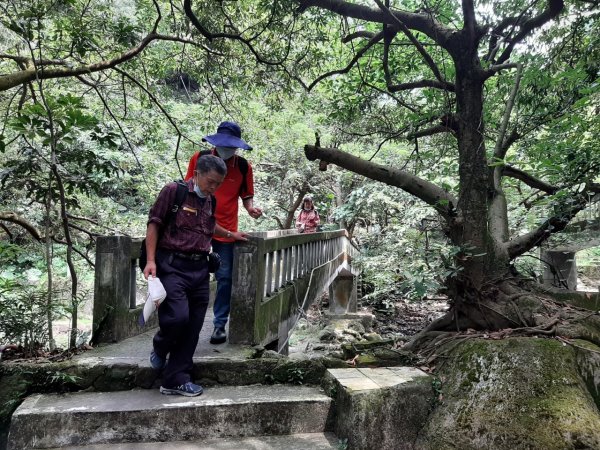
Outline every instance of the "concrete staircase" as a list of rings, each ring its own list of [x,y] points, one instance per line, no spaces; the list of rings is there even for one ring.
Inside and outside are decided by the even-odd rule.
[[[37,394],[26,398],[13,415],[8,440],[8,449],[49,448],[95,450],[135,449],[154,450],[170,449],[235,450],[303,450],[348,448],[354,450],[412,450],[436,398],[431,376],[413,367],[327,369],[321,385],[333,398],[326,395],[317,387],[285,385],[208,386],[203,395],[196,397],[162,396],[157,389],[140,389],[106,392],[81,392],[66,394]]]
[[[338,439],[328,431],[333,428],[333,415],[332,400],[314,387],[279,385],[208,387],[203,395],[196,397],[169,396],[161,395],[157,389],[108,392],[83,392],[64,394],[39,394],[28,397],[13,415],[8,442],[9,450],[32,448],[139,449],[173,448],[178,449],[333,449],[338,447]]]

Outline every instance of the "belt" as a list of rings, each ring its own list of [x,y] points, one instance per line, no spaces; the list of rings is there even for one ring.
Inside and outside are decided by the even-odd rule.
[[[208,256],[208,253],[190,253],[172,252],[172,254],[176,257],[178,257],[184,259],[197,261],[200,260],[206,260]]]

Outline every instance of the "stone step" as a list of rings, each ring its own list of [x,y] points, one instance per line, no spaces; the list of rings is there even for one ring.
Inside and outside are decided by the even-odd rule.
[[[260,436],[244,438],[231,438],[205,439],[197,441],[160,442],[148,443],[104,444],[86,446],[64,447],[60,450],[163,450],[167,448],[171,450],[316,450],[339,449],[341,441],[332,433],[310,433],[276,436]]]
[[[321,433],[331,429],[333,411],[331,399],[314,387],[279,385],[209,387],[200,397],[169,396],[160,394],[157,389],[107,392],[83,392],[64,394],[38,394],[28,397],[13,414],[8,440],[8,449],[45,448],[135,442],[166,442],[229,437],[245,437],[269,435],[287,435],[301,433]]]

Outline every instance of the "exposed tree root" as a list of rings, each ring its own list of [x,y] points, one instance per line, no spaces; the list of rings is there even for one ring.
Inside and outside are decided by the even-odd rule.
[[[460,296],[454,297],[449,311],[443,316],[433,322],[404,346],[404,350],[411,351],[421,356],[425,364],[430,364],[438,358],[443,357],[447,351],[449,342],[473,338],[496,339],[519,336],[532,336],[559,337],[565,339],[582,339],[600,346],[600,316],[597,312],[558,301],[548,293],[525,281],[513,279],[509,281],[501,281],[496,285],[489,285],[484,292],[463,289]],[[444,354],[437,350],[441,347],[445,347]],[[468,291],[471,297],[464,297]]]

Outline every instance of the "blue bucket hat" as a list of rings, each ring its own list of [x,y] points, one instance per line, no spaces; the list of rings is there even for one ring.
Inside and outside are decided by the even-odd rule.
[[[202,141],[208,142],[214,146],[225,147],[232,147],[247,150],[252,150],[252,147],[241,138],[241,130],[238,124],[234,122],[224,121],[219,124],[216,134],[206,136],[202,138]]]

